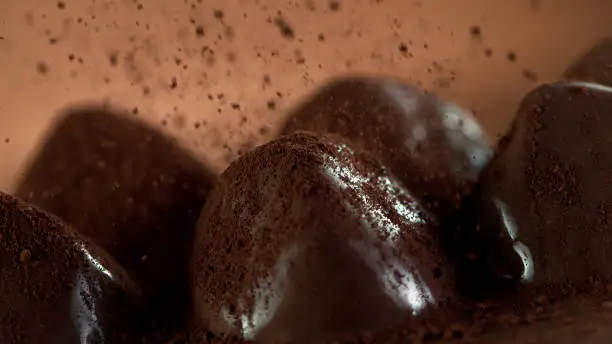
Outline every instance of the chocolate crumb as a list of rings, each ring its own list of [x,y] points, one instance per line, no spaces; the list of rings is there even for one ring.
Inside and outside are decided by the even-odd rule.
[[[480,38],[482,34],[481,29],[478,25],[474,25],[470,27],[470,32],[471,36],[476,38]]]
[[[533,81],[537,81],[538,79],[537,74],[533,71],[528,69],[524,69],[523,72],[523,76],[527,79]]]
[[[270,132],[270,128],[266,126],[263,126],[259,128],[259,131],[260,135],[264,136],[269,134]]]
[[[241,109],[240,108],[240,104],[236,103],[232,103],[231,105],[232,109],[237,110]]]
[[[274,20],[274,24],[278,27],[283,37],[288,39],[292,39],[295,37],[295,33],[292,27],[281,17],[276,17]]]
[[[42,75],[46,75],[49,71],[49,67],[48,66],[45,62],[41,61],[36,64],[36,69],[38,73]]]
[[[213,12],[213,14],[214,18],[219,19],[221,19],[220,20],[224,18],[224,13],[223,11],[219,9],[215,9]]]
[[[118,56],[116,52],[114,52],[109,55],[109,62],[112,67],[116,67],[118,63]]]
[[[197,37],[203,37],[205,34],[204,29],[202,25],[198,25],[197,27],[196,25],[195,32]]]
[[[511,51],[507,53],[507,59],[512,62],[515,62],[517,59],[517,54],[514,52]]]

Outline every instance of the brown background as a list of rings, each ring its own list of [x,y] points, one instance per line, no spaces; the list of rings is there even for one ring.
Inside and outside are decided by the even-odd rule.
[[[50,0],[1,0],[0,8],[0,190],[11,189],[54,118],[63,107],[82,102],[107,102],[128,109],[138,108],[138,117],[165,128],[201,157],[221,169],[234,158],[237,150],[263,141],[272,134],[285,109],[329,77],[352,72],[394,75],[437,92],[475,111],[478,118],[491,134],[496,135],[505,129],[521,96],[538,82],[524,75],[526,70],[536,74],[539,81],[557,78],[576,55],[599,39],[612,33],[612,0],[341,0],[337,9],[331,8],[328,0],[65,0],[62,5]],[[293,39],[284,38],[273,21],[279,12],[294,31]],[[481,37],[476,37],[469,32],[472,25],[481,27]],[[508,61],[507,53],[516,52],[516,62]],[[223,19],[215,18],[214,10],[223,10]],[[403,54],[398,48],[404,42],[409,54]],[[273,99],[277,108],[271,110],[266,103]],[[488,47],[494,53],[489,57],[484,53]]]

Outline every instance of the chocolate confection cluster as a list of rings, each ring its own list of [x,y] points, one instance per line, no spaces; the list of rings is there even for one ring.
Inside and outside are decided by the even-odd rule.
[[[542,85],[524,96],[508,134],[495,146],[467,109],[394,79],[360,76],[335,79],[290,111],[278,137],[240,156],[218,177],[166,135],[121,113],[97,107],[69,109],[51,131],[12,195],[0,194],[0,339],[2,343],[52,344],[173,343],[414,343],[444,341],[471,341],[479,343],[566,343],[593,338],[592,344],[612,341],[612,154],[608,149],[612,139],[612,41],[606,40],[594,47],[568,69],[561,81]]]

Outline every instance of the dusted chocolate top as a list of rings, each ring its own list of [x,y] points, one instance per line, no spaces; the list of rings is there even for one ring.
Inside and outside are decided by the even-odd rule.
[[[356,147],[365,149],[380,159],[388,169],[430,209],[442,216],[453,213],[464,195],[468,194],[478,178],[482,169],[493,155],[491,145],[485,133],[468,112],[454,104],[440,100],[434,95],[402,83],[393,79],[360,77],[338,79],[331,82],[299,106],[290,115],[283,133],[304,130],[339,134]]]
[[[10,196],[0,193],[0,300],[0,337],[4,343],[36,344],[133,343],[135,329],[130,321],[139,302],[139,291],[130,281],[123,270],[106,254],[96,246],[91,244],[74,231],[63,224],[56,218]]]
[[[600,85],[575,82],[542,86],[525,97],[510,133],[501,143],[499,151],[480,182],[480,192],[471,205],[472,209],[465,212],[465,218],[476,218],[476,226],[463,228],[463,240],[472,244],[482,262],[495,272],[499,277],[545,288],[553,293],[570,293],[591,288],[595,281],[609,281],[612,276],[612,205],[612,153],[609,148],[612,137],[612,89]]]
[[[195,322],[199,327],[192,342],[198,344],[202,337],[227,334],[264,343],[313,343],[361,331],[383,332],[399,325],[416,326],[420,318],[437,314],[434,309],[457,300],[452,287],[454,273],[439,248],[436,224],[411,194],[404,188],[370,155],[356,151],[340,140],[320,135],[300,133],[281,138],[244,155],[226,170],[213,190],[199,220],[192,267],[195,315]]]

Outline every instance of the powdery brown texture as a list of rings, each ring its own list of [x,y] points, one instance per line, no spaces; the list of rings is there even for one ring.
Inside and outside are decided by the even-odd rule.
[[[357,77],[345,78],[332,80],[290,113],[283,133],[303,130],[339,134],[356,147],[365,149],[380,159],[391,172],[429,209],[436,215],[445,216],[456,212],[463,197],[470,193],[482,170],[493,155],[492,146],[486,134],[468,111],[426,92],[391,78]]]
[[[198,343],[205,336],[225,335],[253,339],[263,343],[280,341],[319,342],[348,333],[371,330],[375,333],[395,328],[401,323],[413,328],[425,318],[438,315],[436,308],[457,302],[453,287],[453,271],[439,248],[437,226],[412,195],[402,188],[377,160],[364,153],[356,153],[339,138],[302,133],[281,138],[246,154],[230,166],[220,178],[201,214],[195,244],[192,271],[196,330],[191,342]]]
[[[127,277],[124,271],[102,251],[89,243],[74,231],[63,224],[56,218],[10,196],[0,193],[0,264],[2,275],[0,286],[0,338],[6,343],[34,344],[43,343],[55,344],[98,343],[130,343],[137,330],[129,326],[139,302],[139,291]]]

